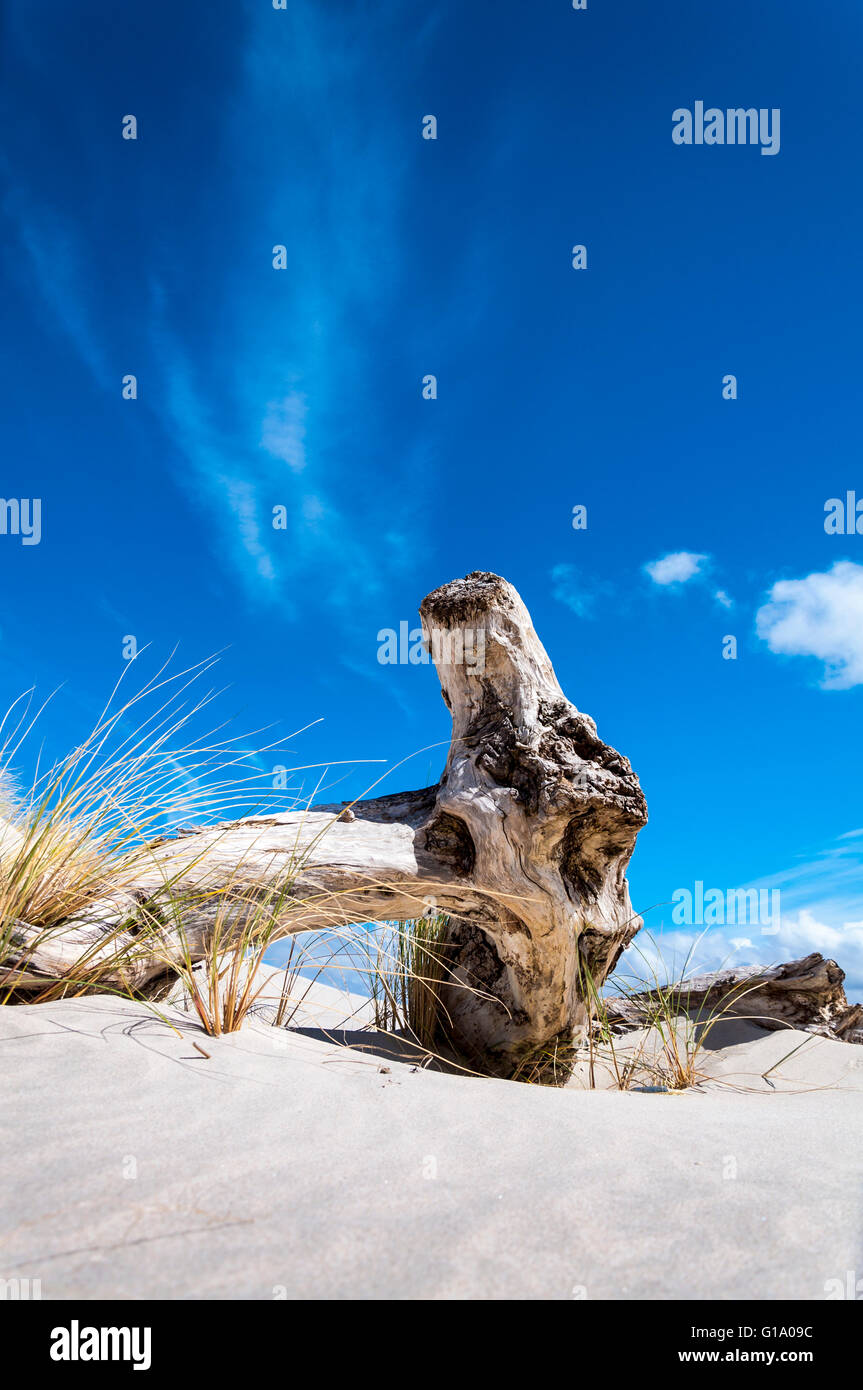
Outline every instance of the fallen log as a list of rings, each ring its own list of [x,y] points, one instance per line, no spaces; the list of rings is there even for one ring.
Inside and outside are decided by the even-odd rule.
[[[519,1055],[584,1029],[587,1015],[579,988],[584,966],[601,983],[642,923],[632,910],[625,874],[638,832],[647,820],[645,800],[629,761],[599,739],[594,721],[566,700],[520,596],[510,584],[494,574],[477,572],[430,593],[420,607],[424,638],[435,660],[445,702],[452,715],[452,738],[443,774],[438,785],[350,803],[258,817],[196,830],[151,845],[149,862],[119,896],[93,905],[45,941],[36,929],[17,923],[19,988],[72,971],[78,949],[101,961],[102,979],[143,988],[186,952],[195,960],[205,956],[216,924],[238,892],[270,891],[299,864],[286,905],[286,933],[377,920],[409,920],[433,906],[450,917],[448,952],[453,981],[443,990],[452,1044],[478,1065],[506,1075]],[[174,902],[183,903],[181,923],[171,913]],[[123,961],[112,972],[112,951]]]
[[[754,966],[731,968],[689,978],[661,990],[673,1011],[697,1017],[729,1016],[744,1017],[766,1029],[793,1028],[848,1042],[863,1043],[863,1005],[849,1005],[843,986],[846,975],[836,962],[814,952],[804,958],[771,967]],[[655,1015],[661,992],[655,989],[606,1000],[608,1022],[616,1031],[627,1031],[650,1024]]]

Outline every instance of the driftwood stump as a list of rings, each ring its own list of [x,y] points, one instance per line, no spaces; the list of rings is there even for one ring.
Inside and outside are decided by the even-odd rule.
[[[451,960],[455,982],[444,991],[455,1045],[472,1061],[505,1075],[521,1055],[577,1033],[586,1023],[579,978],[583,965],[601,982],[642,923],[632,910],[625,874],[638,832],[648,818],[644,797],[628,760],[599,739],[594,721],[566,700],[520,596],[510,584],[492,573],[474,573],[432,592],[420,606],[423,628],[452,718],[452,740],[442,778],[437,786],[302,812],[287,812],[193,831],[152,846],[152,864],[125,891],[64,925],[62,933],[45,942],[20,923],[22,986],[72,970],[83,948],[98,958],[100,936],[121,924],[141,945],[132,983],[140,986],[165,971],[166,950],[148,956],[141,920],[161,919],[171,957],[171,927],[163,906],[166,880],[175,896],[189,903],[182,926],[193,956],[205,954],[215,918],[238,879],[262,886],[277,880],[298,850],[307,858],[292,891],[291,932],[373,920],[406,920],[420,915],[429,903],[451,916]]]

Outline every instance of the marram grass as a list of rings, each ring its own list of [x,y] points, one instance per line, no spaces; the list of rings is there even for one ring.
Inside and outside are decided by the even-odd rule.
[[[167,882],[150,911],[142,910],[132,935],[123,921],[95,938],[70,966],[35,983],[28,973],[28,953],[62,937],[64,925],[99,901],[124,894],[153,862],[152,847],[183,824],[215,825],[226,816],[254,815],[274,801],[256,750],[237,748],[238,739],[192,738],[188,729],[215,696],[195,697],[194,684],[214,664],[209,660],[172,675],[164,665],[139,691],[124,695],[125,671],[93,728],[73,750],[43,771],[38,760],[28,790],[18,792],[17,761],[45,706],[31,713],[32,698],[20,697],[0,720],[0,1002],[48,1000],[108,987],[105,977],[133,979],[139,955],[157,956],[169,933],[175,952],[165,967],[180,978],[204,1030],[213,1036],[239,1029],[260,996],[260,967],[274,942],[301,930],[310,908],[297,887],[310,847],[295,849],[273,880],[260,884],[238,864],[229,883],[220,885],[218,906],[204,948],[192,949],[182,925],[191,901]],[[693,951],[675,979],[636,943],[632,951],[648,972],[599,986],[583,965],[579,989],[590,1019],[583,1048],[561,1037],[523,1056],[515,1067],[514,1080],[565,1085],[576,1062],[586,1055],[591,1085],[598,1063],[610,1071],[618,1090],[650,1085],[673,1091],[695,1086],[706,1078],[700,1058],[714,1025],[758,982],[734,987],[709,1010],[690,1011],[686,983]],[[439,913],[389,925],[373,957],[362,944],[367,929],[341,923],[337,893],[332,895],[332,929],[344,947],[365,950],[376,1025],[381,1031],[402,1033],[432,1058],[449,1051],[444,984],[454,985],[448,966],[448,917]],[[636,1050],[624,1045],[609,1020],[608,985],[625,998],[636,997],[645,1025]],[[300,947],[276,1014],[283,1027],[296,1009],[292,985],[300,979]],[[316,922],[321,918],[321,895],[313,903]]]
[[[182,904],[167,883],[158,903],[158,923],[142,916],[132,937],[124,922],[94,936],[93,947],[82,950],[72,965],[35,985],[27,963],[35,951],[55,946],[60,960],[64,925],[102,900],[123,895],[153,862],[151,846],[191,820],[204,825],[236,812],[240,801],[248,801],[244,814],[253,814],[274,795],[258,764],[261,751],[238,748],[238,738],[190,737],[189,730],[215,694],[197,695],[195,683],[214,663],[210,660],[171,675],[164,666],[140,689],[126,696],[124,686],[134,663],[129,664],[91,731],[67,754],[44,770],[38,757],[28,790],[16,790],[21,778],[12,773],[46,705],[32,712],[32,693],[15,702],[0,721],[0,1001],[16,1000],[38,1002],[104,987],[107,975],[134,978],[136,959],[157,949],[164,916],[181,915]],[[245,920],[230,946],[271,936],[279,901],[295,871],[293,862],[285,879],[247,905]],[[247,995],[229,980],[229,1018],[238,1017]],[[224,935],[215,942],[216,954],[229,943]]]
[[[447,963],[447,938],[448,916],[439,913],[420,917],[411,921],[388,923],[385,939],[378,949],[371,977],[371,995],[374,1007],[376,1027],[385,1032],[402,1032],[432,1055],[444,1040],[448,1016],[441,997],[442,987],[449,975]]]

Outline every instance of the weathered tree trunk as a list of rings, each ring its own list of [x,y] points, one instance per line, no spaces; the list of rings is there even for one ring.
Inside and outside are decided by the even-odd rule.
[[[288,812],[199,830],[153,845],[150,865],[118,900],[97,904],[45,944],[26,924],[18,924],[24,984],[66,972],[85,946],[92,959],[139,939],[139,957],[130,978],[128,963],[117,977],[138,985],[164,972],[166,958],[179,959],[180,945],[164,903],[172,898],[184,902],[182,925],[193,958],[205,954],[216,917],[240,883],[263,888],[279,882],[299,853],[304,864],[291,890],[289,932],[382,919],[406,920],[422,914],[429,903],[451,916],[453,982],[444,992],[454,1046],[484,1066],[505,1073],[521,1053],[573,1035],[585,1022],[579,984],[582,965],[601,981],[642,923],[632,912],[625,873],[647,806],[629,762],[598,738],[595,723],[565,698],[520,597],[511,585],[494,574],[475,573],[431,593],[420,607],[423,628],[453,720],[451,747],[439,786],[304,812]],[[165,947],[153,954],[140,924],[162,921]],[[123,936],[109,943],[106,932],[122,925]]]
[[[863,1005],[849,1005],[843,986],[845,975],[836,962],[814,953],[804,958],[772,967],[754,966],[728,969],[691,978],[680,984],[671,994],[674,1007],[694,1015],[718,1013],[748,1018],[768,1030],[791,1027],[850,1042],[863,1043]],[[655,990],[607,1001],[608,1017],[611,1025],[624,1029],[640,1027],[651,1018],[651,1006],[658,996]]]

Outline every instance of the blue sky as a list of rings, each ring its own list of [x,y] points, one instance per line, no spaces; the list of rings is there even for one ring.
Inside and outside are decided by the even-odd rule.
[[[12,350],[4,367],[3,497],[42,499],[41,543],[1,535],[0,697],[65,683],[42,729],[50,749],[80,739],[121,667],[123,637],[133,633],[154,663],[176,646],[188,662],[222,649],[223,709],[246,727],[312,728],[296,741],[296,762],[340,764],[338,796],[354,795],[391,763],[390,789],[435,780],[449,721],[431,668],[379,665],[377,632],[414,617],[425,592],[475,568],[503,573],[523,595],[567,694],[638,769],[651,812],[630,869],[634,905],[669,904],[676,889],[769,885],[782,890],[781,933],[719,929],[710,934],[712,957],[776,959],[823,948],[863,991],[863,810],[860,793],[863,686],[863,535],[825,533],[825,502],[863,488],[860,445],[859,54],[863,14],[851,0],[693,6],[635,0],[443,3],[214,3],[197,6],[6,1],[2,66],[3,298]],[[772,158],[749,146],[676,146],[671,113],[697,102],[781,110],[781,150]],[[673,928],[668,905],[648,914],[650,926]],[[438,140],[420,138],[424,115],[437,115]],[[572,245],[587,246],[587,270],[571,268]],[[138,377],[138,400],[121,399],[125,374]],[[126,114],[138,117],[138,140],[121,139]],[[421,397],[426,373],[438,377],[437,400]],[[587,530],[572,529],[574,505],[587,506]],[[738,399],[722,399],[725,375],[737,376]],[[287,270],[273,270],[273,246],[287,247]],[[286,530],[272,529],[274,505],[286,507]],[[737,637],[737,660],[722,659],[726,636]]]

